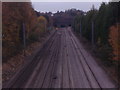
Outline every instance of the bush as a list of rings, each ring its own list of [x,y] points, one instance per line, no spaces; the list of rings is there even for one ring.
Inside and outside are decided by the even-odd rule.
[[[35,33],[33,33],[29,36],[28,41],[28,43],[32,43],[39,40],[39,35]]]
[[[113,65],[112,54],[111,56],[109,52],[113,51],[112,50],[112,49],[109,45],[105,44],[107,45],[104,45],[100,47],[99,48],[98,50],[99,56],[103,62],[106,66],[110,66]],[[108,59],[108,57],[109,57],[109,58]]]

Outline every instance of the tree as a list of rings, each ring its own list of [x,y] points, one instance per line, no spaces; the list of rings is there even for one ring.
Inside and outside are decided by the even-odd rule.
[[[94,31],[95,39],[95,43],[98,48],[98,50],[100,54],[101,59],[106,63],[110,65],[111,65],[113,61],[112,60],[113,55],[112,51],[114,50],[113,45],[112,47],[109,41],[111,37],[112,41],[113,40],[112,35],[109,29],[112,25],[116,24],[116,23],[118,20],[118,3],[112,3],[114,2],[106,3],[103,2],[100,7],[99,10],[96,10],[93,5],[92,8],[92,9],[85,14],[81,16],[82,15],[79,15],[75,17],[73,26],[74,30],[75,31],[79,32],[80,28],[80,24],[82,20],[82,36],[83,36],[90,41],[91,41],[91,30],[92,32],[91,28],[92,24],[91,22],[94,22]],[[115,43],[113,41],[111,42]]]
[[[21,40],[21,36],[23,35],[20,35],[22,30],[22,27],[21,27],[23,23],[25,23],[26,33],[26,37],[27,35],[26,39],[28,39],[30,33],[34,28],[36,24],[37,18],[37,17],[34,11],[30,2],[3,2],[2,5],[2,25],[3,29],[2,34],[3,54],[3,61],[5,61],[4,59],[8,59],[7,58],[12,56],[14,55],[21,50],[22,46],[23,46]]]

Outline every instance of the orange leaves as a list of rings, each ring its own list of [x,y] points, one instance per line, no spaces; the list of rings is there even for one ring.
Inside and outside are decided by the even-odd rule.
[[[25,23],[26,32],[26,37],[30,36],[29,35],[29,31],[30,33],[36,24],[37,18],[37,17],[32,6],[30,2],[3,2],[2,5],[2,34],[3,38],[2,36],[3,46],[3,59],[7,57],[12,55],[18,51],[18,49],[22,47],[22,42],[20,40],[20,33],[22,29],[22,23]]]
[[[109,41],[113,49],[113,54],[116,56],[112,59],[117,60],[118,60],[119,52],[120,54],[119,47],[120,47],[119,40],[118,41],[119,36],[118,33],[119,35],[118,29],[118,25],[115,25],[110,27],[110,32],[109,37],[110,37]]]
[[[23,44],[23,28],[22,26],[24,22],[25,25],[26,43],[29,43],[30,40],[34,41],[38,39],[40,35],[44,33],[45,31],[46,33],[47,25],[47,21],[45,17],[41,16],[38,19],[37,16],[33,8],[32,7],[31,2],[3,2],[2,5],[2,24],[3,28],[2,33],[3,49],[3,59],[10,57],[8,56],[12,56],[14,55],[21,50],[22,50]]]
[[[47,25],[47,21],[45,17],[43,16],[39,16],[41,17],[38,17],[37,21],[38,19],[38,26],[39,30],[41,33],[46,32],[47,27],[46,29]]]

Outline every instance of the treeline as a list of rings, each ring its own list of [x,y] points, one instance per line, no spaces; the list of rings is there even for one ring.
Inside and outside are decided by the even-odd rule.
[[[117,50],[119,45],[118,42],[120,42],[117,38],[119,37],[116,36],[111,34],[115,34],[115,33],[110,33],[112,32],[116,32],[118,31],[117,27],[118,27],[119,18],[118,17],[118,9],[119,3],[115,2],[103,3],[105,2],[103,2],[100,7],[98,11],[96,8],[95,10],[94,5],[91,10],[83,14],[79,15],[75,17],[74,22],[72,26],[75,32],[78,32],[95,46],[97,47],[97,50],[99,53],[100,58],[102,59],[104,63],[110,66],[112,64],[116,63],[116,61],[118,60],[118,55],[119,57],[118,52],[116,56],[115,53],[113,53],[114,50],[113,45],[116,46],[113,44],[117,44],[116,50]],[[117,29],[115,29],[114,30],[110,32],[110,27],[113,26]],[[115,60],[113,60],[113,57],[117,57],[117,59],[117,60]],[[115,40],[113,39],[118,40],[114,43],[111,43]],[[119,33],[116,33],[116,35],[117,34]]]
[[[56,11],[58,12],[54,13],[53,20],[53,25],[56,27],[64,27],[71,26],[73,20],[76,15],[79,15],[83,13],[83,11],[75,9],[71,8],[73,9],[69,9],[64,11]]]
[[[42,34],[46,32],[48,22],[44,16],[40,16],[38,17],[33,8],[31,4],[31,2],[3,2],[2,5],[2,58],[4,63],[9,57],[16,55],[16,53],[17,53],[23,49],[23,42],[26,41],[26,46],[35,41],[39,39]]]

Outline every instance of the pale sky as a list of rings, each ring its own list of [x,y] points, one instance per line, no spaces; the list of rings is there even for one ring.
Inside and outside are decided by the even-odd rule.
[[[30,0],[33,2],[107,2],[111,0],[109,0]]]
[[[107,2],[110,0],[31,0],[33,6],[35,10],[42,12],[49,12],[49,11],[54,13],[55,12],[60,11],[64,11],[68,9],[75,8],[80,10],[87,11],[91,9],[92,5],[94,5],[96,9],[100,9],[99,8],[102,2]]]
[[[92,5],[94,5],[96,9],[100,9],[99,8],[101,4],[101,2],[32,2],[33,8],[38,11],[43,12],[50,12],[48,11],[55,13],[53,12],[57,12],[59,9],[59,11],[63,11],[68,9],[75,8],[80,10],[87,11],[91,9],[92,7]]]

